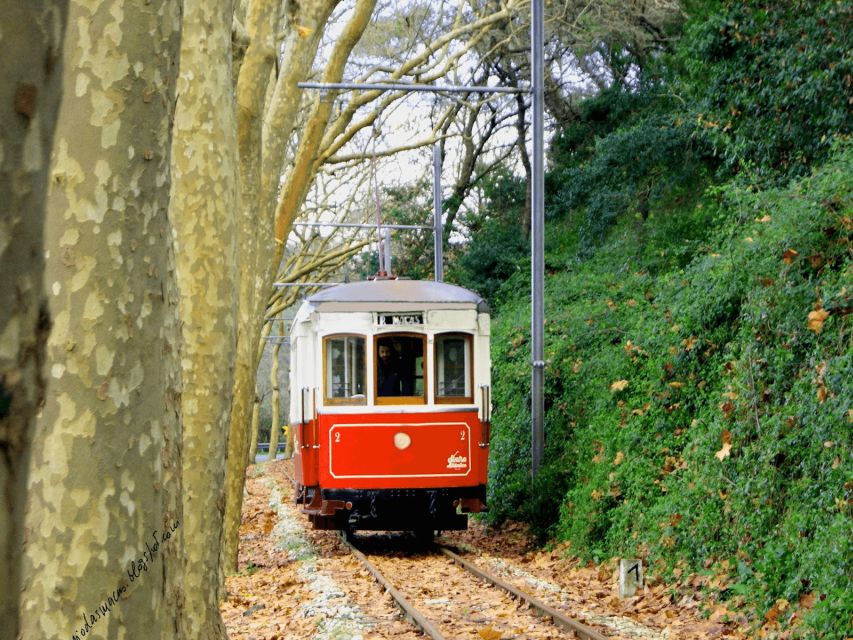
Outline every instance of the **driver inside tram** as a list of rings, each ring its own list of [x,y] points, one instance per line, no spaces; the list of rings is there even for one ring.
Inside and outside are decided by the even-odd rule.
[[[393,347],[391,343],[380,343],[378,347],[378,361],[377,372],[378,390],[377,392],[379,396],[398,396],[402,395],[402,388],[401,361],[399,353]]]

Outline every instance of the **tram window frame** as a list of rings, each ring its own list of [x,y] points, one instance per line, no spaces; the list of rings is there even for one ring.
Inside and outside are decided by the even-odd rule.
[[[396,332],[392,333],[382,333],[374,335],[373,354],[373,379],[374,401],[375,405],[399,405],[426,404],[428,384],[427,373],[427,336],[421,333],[407,332]],[[396,339],[418,339],[422,341],[421,354],[422,363],[421,370],[421,375],[423,382],[423,393],[418,395],[384,396],[379,395],[379,342]]]
[[[433,353],[434,375],[433,379],[434,389],[434,399],[436,404],[472,404],[474,400],[474,361],[473,338],[471,334],[456,332],[435,333],[433,344]],[[467,358],[467,383],[470,394],[464,395],[440,395],[440,381],[439,370],[440,366],[439,349],[439,342],[447,338],[456,339],[463,339],[465,343],[465,354]]]
[[[368,386],[367,373],[368,369],[367,362],[367,336],[363,334],[356,334],[347,333],[343,334],[334,334],[323,336],[322,353],[322,368],[323,390],[324,403],[328,405],[367,405],[367,390]],[[330,380],[329,376],[332,372],[328,368],[328,352],[331,341],[346,339],[348,338],[360,339],[362,341],[363,355],[363,363],[362,380],[363,390],[361,394],[355,394],[351,396],[343,397],[335,397],[330,395],[331,389],[329,388]],[[348,357],[347,353],[344,358]]]

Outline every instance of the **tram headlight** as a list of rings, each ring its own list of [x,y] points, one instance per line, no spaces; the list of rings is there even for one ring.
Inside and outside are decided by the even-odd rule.
[[[396,448],[400,450],[404,450],[411,445],[411,437],[407,433],[401,432],[397,432],[394,436],[394,444]]]

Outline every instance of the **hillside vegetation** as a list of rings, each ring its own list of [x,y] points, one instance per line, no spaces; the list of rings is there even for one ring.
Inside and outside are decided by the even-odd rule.
[[[654,574],[674,577],[698,572],[732,609],[750,609],[771,636],[843,638],[853,626],[851,523],[853,483],[853,350],[851,346],[853,194],[851,3],[850,2],[708,3],[692,7],[676,50],[643,69],[633,86],[616,86],[581,104],[577,119],[556,134],[550,153],[546,242],[546,456],[539,478],[530,480],[528,248],[517,227],[524,196],[523,182],[504,174],[486,187],[490,205],[474,223],[478,233],[450,268],[451,278],[488,296],[493,305],[494,427],[489,517],[496,523],[510,518],[530,521],[543,538],[570,542],[572,552],[595,561],[615,556],[643,556]]]

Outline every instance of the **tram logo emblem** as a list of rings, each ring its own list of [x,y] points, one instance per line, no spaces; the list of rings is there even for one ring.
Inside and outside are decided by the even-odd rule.
[[[458,451],[457,451],[447,459],[448,464],[447,465],[447,469],[463,469],[467,468],[467,456],[460,456]]]

